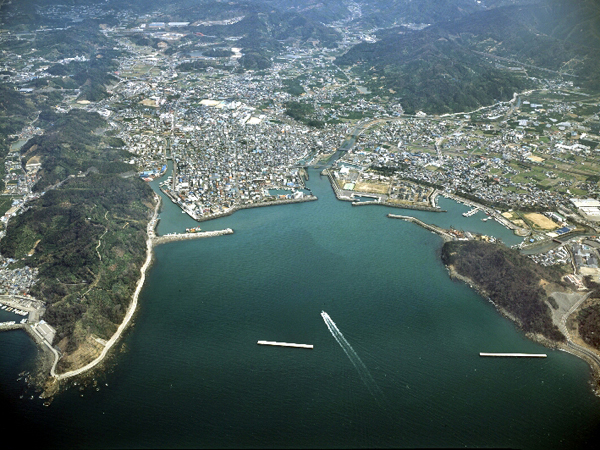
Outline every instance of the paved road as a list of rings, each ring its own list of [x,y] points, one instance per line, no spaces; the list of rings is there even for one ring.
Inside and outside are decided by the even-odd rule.
[[[566,325],[568,319],[579,307],[583,302],[589,298],[593,291],[590,291],[575,303],[571,307],[562,317],[558,325],[559,329],[565,336],[567,340],[567,347],[575,352],[575,354],[580,353],[586,356],[596,365],[595,369],[600,373],[600,356],[596,353],[583,346],[580,345],[572,341],[570,334]]]

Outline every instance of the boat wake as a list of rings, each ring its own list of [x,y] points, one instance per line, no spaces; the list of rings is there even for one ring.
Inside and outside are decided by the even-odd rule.
[[[365,365],[330,317],[326,312],[322,311],[321,315],[331,334],[342,348],[358,372],[361,379],[375,399],[382,405],[383,393],[376,383],[369,371]]]

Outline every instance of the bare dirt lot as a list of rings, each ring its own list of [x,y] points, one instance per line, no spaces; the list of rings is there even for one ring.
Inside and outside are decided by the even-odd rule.
[[[354,191],[361,192],[370,193],[387,194],[389,190],[389,185],[387,184],[367,182],[357,182],[354,187]]]
[[[530,221],[539,228],[543,230],[553,230],[558,228],[560,226],[547,217],[541,214],[537,213],[529,213],[524,215],[525,218]]]

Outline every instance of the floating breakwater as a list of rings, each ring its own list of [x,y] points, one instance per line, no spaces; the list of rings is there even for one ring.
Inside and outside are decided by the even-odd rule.
[[[543,354],[521,353],[492,353],[480,352],[480,356],[483,357],[515,357],[538,358],[546,358],[548,354]]]
[[[314,346],[310,344],[304,344],[290,343],[284,342],[268,341],[261,340],[257,341],[258,346],[259,345],[273,346],[288,347],[298,348],[313,349]]]

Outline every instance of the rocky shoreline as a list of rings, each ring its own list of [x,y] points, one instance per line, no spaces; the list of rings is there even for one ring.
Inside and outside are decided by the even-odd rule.
[[[564,351],[580,358],[589,364],[592,374],[591,386],[595,395],[600,397],[600,365],[590,357],[584,353],[579,351],[571,346],[570,336],[565,336],[567,342],[565,343],[554,341],[540,334],[536,333],[526,332],[525,336],[529,339],[546,347],[551,349]],[[477,292],[481,296],[493,304],[497,311],[504,317],[510,320],[522,330],[522,325],[519,319],[514,316],[491,300],[487,292],[470,278],[456,272],[453,266],[446,266],[450,278],[464,283]]]

